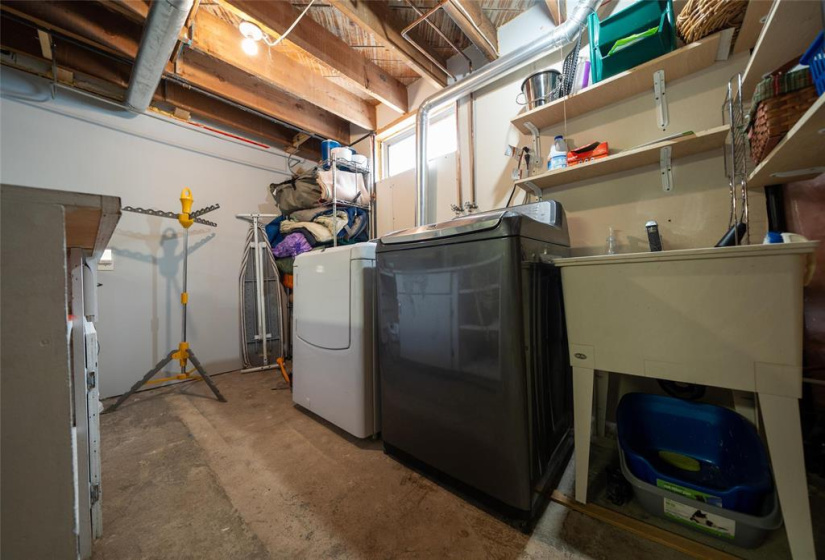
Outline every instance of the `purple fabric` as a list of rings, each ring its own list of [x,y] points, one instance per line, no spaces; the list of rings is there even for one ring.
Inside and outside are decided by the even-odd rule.
[[[276,258],[293,257],[305,252],[311,251],[312,247],[303,234],[296,232],[288,235],[279,243],[273,248],[273,254]]]

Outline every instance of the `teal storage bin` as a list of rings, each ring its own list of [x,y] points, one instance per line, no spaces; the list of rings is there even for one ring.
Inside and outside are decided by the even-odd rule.
[[[676,48],[675,17],[673,10],[672,0],[638,0],[637,2],[600,22],[595,12],[590,14],[588,21],[589,39],[592,79],[594,84],[672,51]],[[648,32],[654,28],[655,31],[633,43],[610,54],[611,50],[616,42],[632,35]]]

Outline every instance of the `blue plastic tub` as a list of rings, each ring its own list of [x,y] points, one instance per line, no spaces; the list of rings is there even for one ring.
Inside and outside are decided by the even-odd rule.
[[[685,497],[715,506],[747,514],[756,514],[762,510],[764,499],[771,493],[773,486],[768,459],[765,449],[754,427],[740,415],[723,407],[686,401],[664,396],[630,392],[622,398],[617,411],[618,439],[630,472],[642,481]]]
[[[822,96],[825,91],[825,32],[821,31],[818,35],[808,49],[800,59],[800,63],[809,66],[816,88],[817,94]]]

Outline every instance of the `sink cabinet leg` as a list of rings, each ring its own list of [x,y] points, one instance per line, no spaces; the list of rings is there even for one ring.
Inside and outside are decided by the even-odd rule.
[[[609,373],[605,371],[595,370],[595,377],[596,405],[596,432],[599,437],[604,437],[605,433],[606,418],[608,397],[609,379],[610,381]]]
[[[815,559],[815,554],[803,449],[798,401],[797,398],[760,393],[758,398],[763,420],[773,472],[792,556],[796,560]]]
[[[589,463],[592,407],[593,403],[594,373],[593,369],[573,367],[574,426],[575,456],[575,499],[582,503],[586,503],[587,499],[588,473]]]

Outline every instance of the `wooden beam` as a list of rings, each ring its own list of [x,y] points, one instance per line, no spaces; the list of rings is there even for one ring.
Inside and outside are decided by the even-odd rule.
[[[337,116],[284,93],[224,63],[220,63],[193,51],[188,51],[188,59],[180,61],[182,77],[194,85],[211,93],[316,134],[343,142],[349,142],[349,124]],[[59,66],[57,76],[70,85],[79,86],[80,77],[76,76],[74,80],[67,78],[67,68],[120,88],[113,91],[101,91],[99,87],[90,90],[122,101],[122,92],[128,85],[131,72],[131,64],[118,61],[55,36],[56,48],[53,53]],[[5,49],[41,58],[38,36],[31,28],[2,16],[0,20],[0,41]],[[44,65],[39,75],[51,78],[51,65]],[[204,107],[192,111],[211,118]],[[294,132],[288,136],[291,142]],[[193,110],[189,105],[182,108]]]
[[[449,16],[470,40],[485,56],[488,60],[492,61],[498,58],[498,49],[497,30],[488,17],[484,14],[478,0],[451,0],[442,6]]]
[[[103,8],[102,4],[81,2],[36,2],[4,0],[0,5],[4,10],[36,24],[109,53],[133,59],[138,49],[142,25],[124,18],[111,21],[111,13]],[[222,77],[208,76],[198,70],[204,65],[194,69],[189,67],[190,73],[194,73],[203,83],[194,83],[219,96],[224,95],[224,90],[231,90],[232,95],[226,95],[227,99],[249,106],[244,101],[248,97],[255,102],[254,109],[300,128],[340,141],[349,142],[349,128],[346,122],[336,114],[312,106],[306,102],[261,83],[255,85],[255,95],[245,96],[236,88],[232,88],[231,78],[226,77],[236,75],[230,66],[211,64],[211,71],[219,67],[223,72]],[[172,73],[171,63],[167,68],[167,75]],[[32,32],[35,42],[38,35]]]
[[[149,3],[144,0],[101,0],[101,4],[113,11],[125,16],[133,21],[143,23],[147,17],[149,10]]]
[[[155,101],[162,101],[192,113],[198,117],[224,126],[228,129],[257,136],[282,149],[293,146],[296,132],[292,129],[205,95],[195,90],[173,82],[165,81],[155,96]],[[131,71],[131,64],[117,61],[97,52],[56,38],[55,61],[58,65],[58,82],[119,101],[123,100]],[[15,68],[51,79],[52,64],[41,57],[37,36],[31,33],[31,28],[4,17],[0,20],[0,33],[3,48],[17,53]],[[310,138],[299,146],[302,155],[315,159],[320,156],[320,141],[315,138]],[[342,128],[347,129],[346,124],[342,121]]]
[[[237,108],[207,97],[193,90],[172,82],[168,82],[160,89],[164,100],[174,106],[185,110],[197,116],[208,119],[224,126],[230,130],[238,130],[265,139],[281,149],[286,151],[292,148],[295,132],[285,126],[280,126],[265,119]],[[320,158],[320,141],[307,135],[307,141],[299,146],[303,155],[315,159]]]
[[[190,49],[185,49],[178,61],[178,74],[189,83],[217,95],[225,97],[238,103],[327,138],[333,139],[343,143],[349,143],[349,124],[340,116],[320,108],[300,98],[292,96],[272,87],[257,77],[207,55]]]
[[[409,108],[406,86],[359,53],[310,17],[304,17],[283,42],[289,43],[333,69],[359,89],[398,112],[406,112]],[[294,21],[299,13],[292,6],[290,2],[279,1],[273,2],[262,2],[258,0],[227,0],[229,7],[237,9],[239,17],[254,22],[264,29],[272,32],[273,38],[282,35]]]
[[[195,18],[192,48],[224,61],[275,86],[280,89],[341,117],[368,130],[373,130],[376,125],[376,111],[375,106],[309,69],[291,57],[284,54],[277,48],[270,48],[262,44],[257,55],[251,56],[245,53],[241,47],[242,36],[236,27],[204,10],[200,10]]]
[[[357,0],[328,0],[330,4],[351,20],[373,35],[379,43],[402,59],[422,77],[438,87],[444,87],[447,83],[447,77],[445,73],[401,36],[402,23],[398,22],[388,5],[384,2]]]
[[[566,18],[565,15],[565,11],[564,0],[545,0],[548,10],[549,10],[554,22],[557,26],[562,24]]]
[[[142,24],[122,18],[104,17],[111,14],[97,2],[3,0],[0,4],[0,9],[28,20],[45,29],[59,32],[63,35],[113,54],[134,58],[137,52],[142,31]]]
[[[52,44],[52,40],[50,34],[42,30],[38,30],[37,32],[41,50],[43,57],[48,60],[53,60]]]

